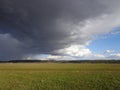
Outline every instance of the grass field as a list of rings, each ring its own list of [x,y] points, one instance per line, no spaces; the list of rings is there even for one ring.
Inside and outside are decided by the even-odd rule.
[[[120,90],[120,64],[83,64],[61,63],[27,63],[15,64],[7,63],[5,64],[0,64],[0,90]]]

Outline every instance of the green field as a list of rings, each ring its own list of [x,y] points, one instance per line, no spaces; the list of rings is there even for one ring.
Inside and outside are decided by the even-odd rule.
[[[120,64],[81,64],[63,63],[24,63],[18,64],[20,63],[15,64],[9,63],[0,64],[0,90],[120,90]]]

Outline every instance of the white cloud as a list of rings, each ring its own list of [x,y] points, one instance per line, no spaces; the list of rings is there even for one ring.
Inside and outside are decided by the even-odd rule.
[[[76,25],[74,29],[75,29],[76,33],[73,35],[76,35],[77,39],[82,40],[80,41],[89,40],[85,42],[88,42],[94,38],[91,38],[95,35],[105,34],[110,32],[114,30],[114,28],[119,27],[120,23],[119,17],[120,15],[120,13],[115,13],[113,14],[107,15],[109,14],[104,14],[95,18],[91,18],[84,21],[81,23],[85,23],[84,24],[82,27],[80,24]],[[91,39],[86,39],[89,38]]]
[[[112,35],[116,35],[120,34],[120,31],[116,31],[109,33]]]
[[[106,50],[105,53],[114,53],[116,51],[114,50]]]
[[[56,52],[60,54],[62,54],[70,56],[74,56],[77,57],[75,56],[79,57],[77,56],[82,57],[87,56],[91,54],[91,51],[84,46],[78,45],[71,45],[71,46],[66,48],[55,51]]]
[[[23,58],[23,60],[27,60],[25,59],[30,60],[75,60],[77,59],[71,56],[67,56],[53,55],[47,55],[41,56],[41,54],[38,55],[33,56],[35,55],[30,55]]]
[[[64,53],[64,55],[48,55],[50,54],[46,55],[47,54],[41,55],[41,54],[34,56],[35,55],[30,55],[23,58],[23,59],[32,60],[104,60],[109,59],[107,60],[116,59],[120,59],[120,53],[112,53],[114,54],[108,53],[107,55],[103,54],[94,53],[90,52],[90,50],[87,51],[88,50],[84,50],[87,52],[86,53],[82,53],[81,55],[82,50],[81,52],[74,52],[77,50],[74,51],[73,49],[71,52],[66,54],[65,50]],[[63,50],[61,53],[63,54]],[[72,52],[74,53],[71,53]]]
[[[120,53],[116,53],[118,54],[111,54],[106,57],[108,59],[120,59]]]

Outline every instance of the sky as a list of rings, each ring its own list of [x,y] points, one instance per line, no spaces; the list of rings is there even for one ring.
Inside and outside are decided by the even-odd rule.
[[[0,60],[12,60],[17,59],[21,60],[26,59],[55,60],[85,60],[112,59],[119,59],[120,57],[120,18],[119,20],[120,12],[120,0],[0,0]]]

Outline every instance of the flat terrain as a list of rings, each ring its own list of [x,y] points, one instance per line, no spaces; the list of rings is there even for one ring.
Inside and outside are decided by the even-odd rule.
[[[120,64],[83,64],[61,63],[13,63],[15,64],[9,63],[2,63],[4,64],[0,64],[0,90],[120,90]]]

